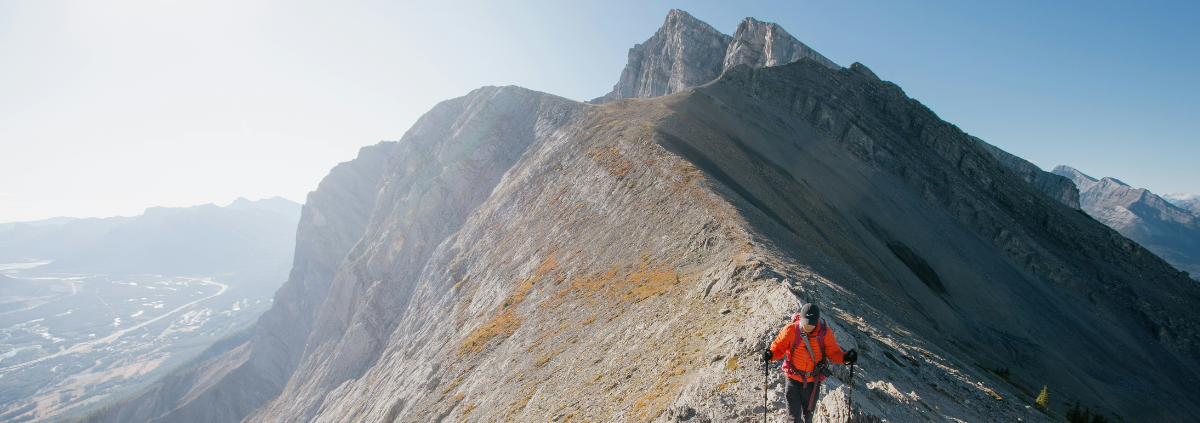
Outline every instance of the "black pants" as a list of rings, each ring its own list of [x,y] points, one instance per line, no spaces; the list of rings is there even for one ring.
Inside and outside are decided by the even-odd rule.
[[[785,394],[787,402],[789,415],[791,416],[791,421],[797,423],[807,423],[812,421],[813,414],[813,410],[809,408],[810,402],[815,409],[815,403],[814,390],[818,395],[820,382],[809,382],[806,384],[788,377]]]

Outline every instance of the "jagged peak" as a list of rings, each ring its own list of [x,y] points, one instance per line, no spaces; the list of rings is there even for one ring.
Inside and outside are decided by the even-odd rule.
[[[759,21],[749,16],[741,21],[736,29],[725,56],[724,69],[729,69],[739,64],[747,64],[755,67],[776,66],[791,63],[807,57],[833,70],[841,67],[794,37],[776,23]]]
[[[655,36],[661,36],[669,34],[681,33],[685,33],[689,31],[698,31],[707,35],[722,37],[729,37],[707,23],[701,20],[696,18],[685,11],[677,9],[672,9],[668,14],[662,26],[656,31]]]
[[[1051,172],[1071,179],[1078,187],[1082,191],[1098,183],[1099,180],[1084,173],[1070,166],[1062,165],[1057,165]]]
[[[630,49],[627,63],[612,91],[603,96],[590,100],[594,104],[604,103],[626,98],[651,98],[674,93],[689,88],[702,85],[717,79],[722,73],[742,64],[757,67],[784,65],[806,57],[832,69],[842,68],[793,37],[778,24],[746,18],[739,23],[734,36],[727,35],[682,10],[672,8],[662,26],[648,39]]]
[[[1077,169],[1070,166],[1064,165],[1057,165],[1051,172],[1057,173],[1064,174],[1062,173],[1077,175],[1093,182],[1098,182],[1099,180],[1088,175],[1082,172]]]
[[[665,21],[664,26],[665,27],[667,23],[674,21],[684,22],[697,24],[699,26],[708,27],[712,28],[708,24],[696,18],[687,12],[680,9],[671,9],[668,14]]]
[[[747,17],[740,21],[734,33],[735,40],[740,35],[744,35],[753,31],[760,30],[772,35],[781,34],[785,36],[794,38],[779,25],[777,23],[771,22],[760,21],[752,17]]]
[[[1120,186],[1127,187],[1131,187],[1131,186],[1118,179],[1111,177],[1103,177],[1100,181],[1100,183],[1105,184],[1116,184]]]
[[[852,71],[859,74],[874,80],[881,80],[871,69],[859,62],[855,62],[848,68]]]

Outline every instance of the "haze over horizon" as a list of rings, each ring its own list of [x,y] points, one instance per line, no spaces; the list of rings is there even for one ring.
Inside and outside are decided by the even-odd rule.
[[[728,34],[744,16],[779,23],[786,31],[840,65],[862,62],[960,128],[1047,170],[1064,163],[1096,177],[1111,176],[1158,193],[1200,193],[1200,126],[1193,117],[1200,113],[1200,81],[1194,75],[1200,61],[1199,28],[1200,6],[1167,2],[1055,4],[1027,2],[979,5],[930,3],[814,2],[721,4],[671,1],[592,4],[455,2],[442,4],[247,2],[59,2],[0,3],[0,106],[0,222],[39,220],[55,216],[98,217],[139,214],[149,206],[187,206],[280,196],[300,203],[334,164],[353,158],[360,147],[398,138],[431,106],[484,85],[518,85],[583,102],[608,92],[624,67],[628,48],[652,35],[672,7],[682,9]]]

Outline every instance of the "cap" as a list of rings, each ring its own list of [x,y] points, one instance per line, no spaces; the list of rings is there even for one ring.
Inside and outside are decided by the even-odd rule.
[[[802,307],[800,312],[801,316],[800,321],[800,325],[803,326],[811,325],[815,326],[819,323],[820,313],[819,309],[814,303],[807,303]]]

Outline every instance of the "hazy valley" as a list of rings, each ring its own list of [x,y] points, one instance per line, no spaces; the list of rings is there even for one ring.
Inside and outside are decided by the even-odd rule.
[[[272,303],[274,291],[286,277],[300,205],[280,199],[253,202],[241,199],[227,207],[204,206],[188,209],[150,209],[146,215],[127,218],[91,219],[60,219],[47,225],[8,224],[0,237],[7,258],[24,261],[0,265],[0,366],[0,415],[18,419],[35,415],[41,420],[58,416],[77,414],[136,392],[178,367],[193,365],[215,355],[244,341],[250,334],[245,330]],[[225,249],[240,249],[252,244],[258,252],[229,260]],[[215,240],[233,230],[245,237],[242,243]]]

